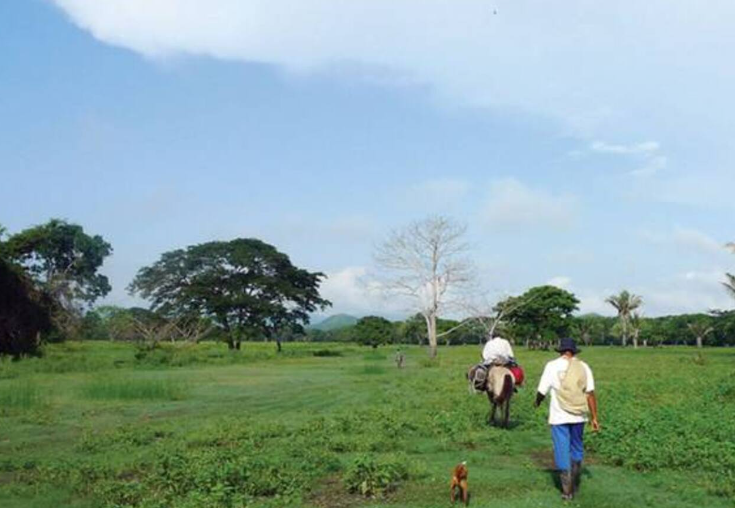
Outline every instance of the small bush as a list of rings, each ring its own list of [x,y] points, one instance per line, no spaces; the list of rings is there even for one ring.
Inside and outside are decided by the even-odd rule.
[[[313,356],[318,357],[342,357],[343,355],[341,351],[335,350],[324,349],[320,349],[313,352]]]
[[[369,455],[359,455],[348,467],[344,476],[344,482],[349,491],[353,493],[358,493],[366,497],[373,497],[382,495],[396,488],[399,482],[408,478],[408,469],[403,461],[395,459],[378,459]]]

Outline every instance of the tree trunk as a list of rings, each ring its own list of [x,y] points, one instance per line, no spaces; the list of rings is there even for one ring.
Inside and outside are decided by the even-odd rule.
[[[703,347],[703,343],[702,338],[701,336],[697,336],[696,339],[696,346],[697,348],[701,348]]]
[[[645,339],[643,341],[643,348],[648,347],[648,341],[649,340]]]
[[[438,349],[437,345],[436,322],[436,315],[433,313],[431,313],[427,316],[425,316],[427,324],[427,332],[430,351],[430,358],[434,359],[437,355]]]
[[[638,348],[638,340],[636,336],[634,335],[632,339],[633,343],[634,350]]]
[[[282,345],[281,340],[280,338],[276,338],[277,349],[277,353],[281,353],[282,351]]]

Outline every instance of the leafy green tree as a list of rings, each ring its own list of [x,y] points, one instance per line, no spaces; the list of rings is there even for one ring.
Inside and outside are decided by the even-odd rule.
[[[418,313],[403,321],[398,323],[396,327],[396,333],[398,341],[399,342],[407,344],[423,344],[427,340],[425,319],[422,314]]]
[[[604,342],[606,330],[604,317],[592,314],[587,315],[579,316],[573,320],[572,335],[580,342],[587,346],[592,345],[595,341]]]
[[[112,252],[112,247],[99,235],[89,236],[81,226],[57,219],[52,219],[48,223],[32,227],[11,236],[2,244],[2,255],[12,262],[22,266],[39,288],[51,296],[67,311],[75,309],[77,305],[90,305],[98,299],[108,294],[111,288],[107,277],[99,273],[104,261]]]
[[[210,317],[226,334],[228,346],[232,349],[240,349],[242,340],[258,336],[276,340],[280,352],[281,344],[277,331],[290,327],[301,333],[303,325],[308,324],[310,313],[324,309],[332,304],[320,296],[319,287],[325,276],[321,273],[313,273],[293,265],[288,256],[278,251],[275,247],[256,239],[236,239],[228,242],[218,241],[196,245],[166,253],[153,265],[141,269],[129,287],[130,293],[139,295],[151,302],[153,310],[168,318],[196,316]]]
[[[613,306],[617,311],[620,324],[622,346],[626,347],[629,335],[631,322],[634,311],[642,306],[643,302],[641,297],[624,290],[617,295],[613,295],[607,298],[606,302]]]
[[[562,336],[569,334],[573,320],[572,314],[578,307],[579,301],[572,293],[554,286],[547,285],[532,288],[519,297],[511,297],[499,303],[496,307],[496,311],[503,314],[507,329],[517,341],[525,340],[526,342],[537,341],[548,345],[557,340]]]
[[[367,316],[359,320],[355,326],[354,333],[355,340],[360,344],[365,346],[369,346],[376,348],[380,345],[392,343],[394,330],[393,325],[390,321],[384,318],[376,316]]]
[[[14,266],[0,258],[0,355],[10,355],[17,357],[27,354],[32,354],[36,352],[41,341],[41,334],[50,331],[52,325],[51,318],[53,303],[47,295],[35,289],[32,283],[19,267]]]

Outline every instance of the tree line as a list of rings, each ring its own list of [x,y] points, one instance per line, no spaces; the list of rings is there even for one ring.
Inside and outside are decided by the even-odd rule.
[[[332,306],[319,292],[326,275],[296,267],[287,255],[261,240],[249,238],[207,242],[163,253],[157,261],[140,269],[127,288],[129,293],[150,303],[149,308],[95,307],[111,290],[110,282],[99,270],[114,250],[102,236],[87,233],[81,226],[57,218],[11,235],[0,226],[0,353],[16,356],[35,353],[43,342],[64,340],[68,338],[133,341],[151,348],[164,341],[198,341],[206,338],[222,341],[232,350],[240,349],[244,341],[273,340],[280,352],[283,342],[298,340],[354,341],[375,347],[388,343],[426,344],[434,357],[439,344],[477,344],[496,333],[531,348],[549,349],[561,336],[573,336],[585,344],[617,344],[638,347],[668,344],[735,345],[735,312],[715,310],[705,314],[651,318],[642,316],[643,299],[625,290],[606,299],[618,316],[614,318],[594,315],[578,316],[579,301],[573,293],[547,284],[489,305],[467,300],[477,276],[467,255],[466,227],[446,217],[430,217],[393,232],[376,252],[376,263],[383,271],[380,285],[389,293],[413,301],[415,312],[411,318],[395,323],[377,316],[364,317],[354,327],[328,332],[307,329],[311,316]],[[735,296],[735,276],[727,274],[725,287]],[[460,319],[445,319],[449,315],[466,316]]]
[[[619,314],[614,317],[595,314],[577,315],[579,301],[571,292],[551,286],[538,286],[530,289],[520,296],[508,298],[496,304],[493,315],[468,317],[463,320],[437,319],[437,328],[440,344],[447,345],[483,344],[491,333],[500,335],[516,344],[533,349],[551,349],[561,337],[570,336],[586,346],[658,347],[666,345],[718,346],[735,346],[735,311],[719,311],[658,317],[643,317],[637,312],[643,304],[642,298],[625,291],[608,298],[608,302]],[[373,347],[389,344],[428,344],[423,315],[418,314],[408,319],[392,322],[380,316],[366,316],[353,325],[329,331],[311,330],[301,340],[339,342],[354,342]]]

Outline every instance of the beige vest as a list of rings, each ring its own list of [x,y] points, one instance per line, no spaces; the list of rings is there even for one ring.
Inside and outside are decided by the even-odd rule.
[[[574,357],[569,360],[569,366],[566,371],[562,376],[559,390],[557,392],[557,397],[561,408],[568,413],[577,416],[582,416],[587,414],[589,410],[585,389],[587,384],[587,374],[581,361]]]

